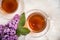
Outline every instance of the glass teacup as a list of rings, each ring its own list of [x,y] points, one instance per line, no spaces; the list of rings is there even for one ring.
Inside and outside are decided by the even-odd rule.
[[[50,19],[48,15],[44,12],[42,10],[36,9],[32,9],[34,10],[31,10],[27,12],[26,11],[26,16],[27,22],[26,22],[28,27],[27,28],[31,31],[30,34],[31,37],[40,37],[44,35],[48,32],[50,25]]]
[[[15,11],[11,12],[11,10],[10,11],[7,11],[6,7],[8,7],[7,5],[4,7],[6,9],[5,11],[2,7],[2,4],[3,4],[3,0],[0,0],[0,16],[6,19],[9,19],[9,20],[13,18],[15,14],[18,14],[21,15],[23,13],[23,10],[24,10],[24,3],[23,3],[23,0],[16,0],[17,1],[17,7]],[[12,4],[11,5],[11,8],[12,6],[15,5],[13,2],[10,0]],[[7,1],[8,2],[8,1]],[[7,3],[6,3],[7,4]],[[10,4],[9,4],[10,5]],[[13,4],[13,5],[12,5]],[[3,5],[4,6],[4,5]],[[9,7],[10,8],[10,7]],[[13,8],[12,9],[13,9]],[[10,13],[9,13],[10,12]]]

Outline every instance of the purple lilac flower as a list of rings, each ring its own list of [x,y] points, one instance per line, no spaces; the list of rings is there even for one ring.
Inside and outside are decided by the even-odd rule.
[[[20,17],[17,13],[12,20],[14,20],[16,24],[18,24]]]
[[[16,31],[17,27],[18,24],[13,24],[14,22],[13,23],[11,22],[10,21],[9,26],[10,28],[14,28]]]
[[[8,23],[9,25],[9,27],[11,27],[15,29],[17,29],[18,24],[19,20],[19,15],[17,13],[12,20]]]
[[[16,34],[16,30],[12,29],[13,28],[8,28],[6,27],[3,32],[4,32],[4,35],[15,35]]]
[[[16,35],[12,36],[6,35],[1,39],[4,40],[17,40],[18,38],[18,36]]]
[[[2,25],[0,25],[0,40],[17,40],[18,38],[18,36],[16,35],[16,31],[18,24],[19,20],[19,16],[20,17],[17,13],[11,21],[9,21],[9,23],[4,26]]]

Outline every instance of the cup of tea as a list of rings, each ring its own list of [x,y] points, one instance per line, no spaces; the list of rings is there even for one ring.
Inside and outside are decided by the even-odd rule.
[[[27,28],[31,31],[30,34],[31,37],[37,37],[42,36],[48,32],[50,25],[50,21],[49,17],[46,13],[41,10],[37,9],[32,9],[34,10],[31,10],[27,12],[26,13],[27,25],[28,27]]]
[[[13,18],[15,14],[17,14],[21,15],[23,11],[24,7],[24,5],[23,0],[0,0],[0,15],[5,18],[8,19],[12,19]]]

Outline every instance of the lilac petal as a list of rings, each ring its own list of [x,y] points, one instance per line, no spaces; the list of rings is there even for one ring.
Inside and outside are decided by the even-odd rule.
[[[16,35],[12,36],[10,36],[10,39],[17,40],[18,38],[18,36]]]
[[[21,17],[17,14],[16,14],[13,19]]]
[[[4,29],[3,27],[5,26],[1,25],[0,26],[0,34],[2,34]]]
[[[0,29],[0,34],[2,34],[3,33]]]
[[[15,29],[17,29],[18,24],[17,26],[17,24],[13,24],[9,23],[9,27],[11,27]]]
[[[10,29],[10,35],[15,35],[16,33],[16,31],[14,29]]]
[[[8,22],[5,26],[5,27],[9,27],[9,23]]]
[[[16,34],[14,38],[18,39],[18,36]]]
[[[6,27],[4,30],[4,33],[6,33],[10,31],[10,29]]]
[[[15,28],[13,29],[17,29],[17,25],[13,26]]]
[[[4,35],[8,35],[7,34],[9,35],[10,29],[7,27],[6,27],[3,32]]]
[[[12,25],[13,24],[9,23],[9,27],[12,27]]]
[[[0,25],[0,30],[4,29],[3,28],[3,25]]]
[[[16,24],[16,21],[14,20],[13,19],[11,23],[14,25]]]
[[[5,36],[1,39],[3,40],[7,40],[9,37],[9,35],[3,35]]]

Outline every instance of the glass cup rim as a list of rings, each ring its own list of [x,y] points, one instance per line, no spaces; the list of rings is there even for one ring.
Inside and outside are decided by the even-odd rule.
[[[39,9],[31,9],[33,10],[29,10],[27,13],[27,15],[28,15],[26,19],[27,19],[28,30],[29,29],[31,31],[30,34],[32,33],[34,33],[30,36],[35,37],[37,37],[33,35],[33,34],[37,35],[35,34],[39,34],[39,36],[41,36],[47,33],[49,29],[50,25],[50,22],[49,17],[46,13]],[[41,32],[37,32],[39,33],[32,32],[32,30],[29,26],[28,19],[31,14],[29,13],[34,13],[35,12],[40,12],[41,15],[42,13],[43,17],[44,15],[47,20],[46,23],[47,21],[47,25],[46,28]]]

